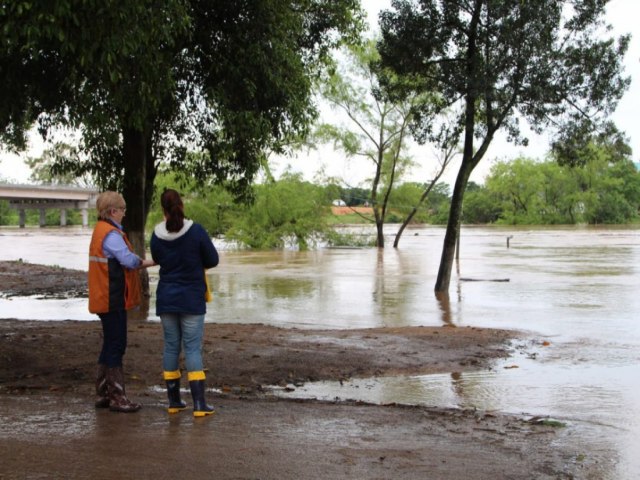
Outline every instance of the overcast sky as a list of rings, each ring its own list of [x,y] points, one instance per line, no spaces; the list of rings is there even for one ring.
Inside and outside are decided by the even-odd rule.
[[[326,174],[338,177],[355,186],[370,175],[372,167],[366,161],[346,160],[342,154],[326,148],[316,153],[299,155],[295,158],[283,158],[275,159],[273,169],[276,176],[288,166],[295,171],[301,171],[310,181],[321,168]],[[639,161],[640,155],[640,76],[640,35],[634,35],[631,40],[629,49],[624,63],[626,75],[631,77],[631,84],[613,117],[618,127],[625,132],[633,149],[635,161]],[[496,139],[485,157],[472,176],[472,180],[482,182],[494,159],[514,158],[522,154],[533,157],[542,158],[548,149],[547,139],[531,138],[530,146],[526,148],[514,146],[501,139]],[[640,0],[611,0],[607,8],[607,22],[613,26],[612,35],[617,36],[637,31],[637,21],[640,17]],[[38,156],[42,149],[41,143],[35,138],[30,152],[18,156],[0,153],[0,176],[7,179],[22,182],[27,181],[29,172],[23,161],[27,155]],[[371,25],[377,29],[377,15],[380,10],[389,8],[391,0],[362,0],[362,4],[367,12]],[[411,179],[418,181],[425,181],[432,177],[433,165],[420,169],[414,169]],[[415,159],[432,157],[433,152],[427,145],[411,152]],[[458,166],[454,164],[444,180],[453,183]]]

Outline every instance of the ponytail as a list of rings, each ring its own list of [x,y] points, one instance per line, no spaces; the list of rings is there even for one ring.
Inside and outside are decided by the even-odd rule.
[[[184,222],[184,205],[178,192],[172,189],[166,189],[162,194],[160,199],[162,208],[166,218],[166,227],[168,232],[178,232],[183,228]]]

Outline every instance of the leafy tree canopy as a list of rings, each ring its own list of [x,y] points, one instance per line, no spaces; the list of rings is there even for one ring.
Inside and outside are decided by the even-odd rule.
[[[122,190],[128,205],[125,227],[135,234],[134,243],[139,251],[142,247],[141,237],[153,192],[153,183],[160,162],[168,162],[172,168],[201,181],[213,176],[240,194],[245,192],[264,158],[265,149],[280,150],[289,136],[304,132],[315,113],[311,100],[311,80],[321,70],[330,49],[343,41],[354,41],[362,25],[358,0],[250,0],[228,1],[190,0],[60,0],[54,1],[0,0],[0,69],[5,87],[0,105],[0,133],[2,141],[23,148],[25,131],[36,119],[43,135],[58,125],[81,130],[82,138],[80,149],[87,155],[75,155],[56,164],[60,171],[91,173],[101,187]],[[206,152],[200,156],[187,156],[188,150]]]
[[[625,135],[611,122],[606,122],[595,131],[589,123],[583,123],[568,125],[558,136],[552,144],[552,154],[561,165],[576,166],[584,166],[592,159],[596,153],[605,150],[611,162],[616,162],[631,158],[632,150]]]
[[[607,0],[551,0],[529,1],[497,0],[393,0],[391,10],[382,13],[380,19],[382,39],[379,46],[382,63],[401,75],[411,77],[414,90],[440,92],[443,100],[441,105],[418,112],[419,126],[425,136],[432,137],[433,113],[450,106],[461,105],[459,123],[464,132],[463,158],[455,184],[439,272],[435,288],[436,293],[444,293],[448,290],[462,212],[463,197],[470,174],[484,156],[497,131],[503,128],[511,141],[527,143],[520,131],[519,120],[524,117],[538,133],[548,127],[557,128],[567,124],[601,124],[613,110],[629,83],[629,79],[622,77],[622,58],[628,47],[629,35],[616,39],[607,37],[602,20]]]
[[[584,124],[585,119],[602,122],[615,108],[618,100],[629,85],[630,79],[620,77],[622,58],[628,47],[630,37],[608,38],[601,18],[608,0],[588,1],[549,0],[532,2],[516,2],[505,0],[393,0],[393,10],[382,12],[380,19],[383,37],[380,48],[384,63],[400,73],[414,78],[413,88],[440,91],[445,101],[437,107],[444,108],[472,98],[476,124],[475,136],[481,140],[488,140],[498,128],[505,128],[511,140],[526,144],[527,140],[520,133],[519,118],[525,118],[538,133],[549,127],[561,127],[572,121]],[[422,114],[423,128],[428,132],[434,117]]]

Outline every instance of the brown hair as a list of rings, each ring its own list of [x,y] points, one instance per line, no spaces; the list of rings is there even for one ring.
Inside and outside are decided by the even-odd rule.
[[[110,211],[115,208],[125,208],[126,204],[122,195],[116,192],[112,191],[105,191],[99,195],[96,201],[96,209],[98,213],[98,216],[100,219],[107,220],[110,218]]]
[[[181,230],[184,224],[184,208],[182,200],[178,192],[172,189],[167,189],[162,193],[160,201],[166,218],[166,227],[168,232],[177,232]]]

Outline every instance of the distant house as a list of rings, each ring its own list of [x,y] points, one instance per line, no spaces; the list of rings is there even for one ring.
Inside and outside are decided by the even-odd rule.
[[[339,199],[337,199],[332,202],[333,207],[334,206],[346,206],[346,204],[343,200]]]

